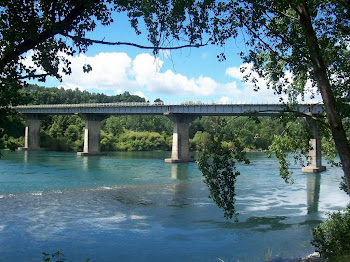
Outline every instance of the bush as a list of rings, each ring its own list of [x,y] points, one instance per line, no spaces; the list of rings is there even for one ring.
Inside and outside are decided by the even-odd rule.
[[[193,139],[190,139],[190,144],[191,150],[195,150],[199,151],[203,149],[208,143],[210,138],[209,134],[207,132],[197,131],[194,136]]]
[[[146,132],[148,131],[140,132],[130,131],[126,131],[119,137],[119,141],[116,145],[117,150],[139,151],[156,150],[167,150],[168,146],[166,142],[166,138],[162,135],[158,133],[154,132]]]
[[[321,255],[323,257],[327,258],[331,261],[350,261],[350,204],[346,209],[332,213],[328,213],[328,219],[322,224],[316,228],[312,230],[313,239],[311,243]]]
[[[4,148],[8,149],[13,150],[17,149],[19,147],[24,146],[24,137],[16,138],[15,138],[11,136],[6,135],[8,134],[4,134],[3,138],[0,141],[0,148]]]

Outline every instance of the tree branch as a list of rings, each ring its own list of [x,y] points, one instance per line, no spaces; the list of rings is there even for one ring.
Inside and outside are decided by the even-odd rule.
[[[288,63],[291,62],[284,57],[283,57],[267,43],[262,39],[258,33],[257,33],[247,25],[248,24],[241,20],[241,22],[252,36],[259,40],[270,52],[275,54],[277,57],[286,62]]]
[[[175,50],[184,48],[193,47],[197,48],[202,47],[208,45],[208,43],[202,44],[190,44],[172,47],[164,47],[150,46],[146,46],[134,43],[128,42],[113,42],[101,40],[96,40],[92,39],[84,38],[63,33],[61,33],[62,35],[72,39],[74,41],[90,42],[90,43],[107,45],[114,46],[123,45],[130,46],[142,49],[162,50]]]
[[[45,30],[41,33],[35,36],[31,36],[31,38],[23,39],[25,40],[10,51],[6,53],[1,57],[0,64],[0,68],[4,69],[6,65],[24,53],[34,48],[48,39],[58,34],[62,34],[70,29],[74,21],[90,6],[94,4],[99,2],[99,0],[93,0],[89,1],[81,1],[81,4],[75,6],[67,16],[62,20],[56,23],[50,28]]]
[[[42,74],[31,74],[17,77],[17,78],[14,79],[16,80],[20,80],[28,78],[30,79],[31,78],[40,78],[48,76],[54,76],[54,74],[50,73],[44,73]]]

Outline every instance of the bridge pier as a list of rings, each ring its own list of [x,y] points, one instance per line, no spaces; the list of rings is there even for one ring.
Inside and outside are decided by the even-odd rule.
[[[165,159],[166,163],[195,162],[195,159],[189,157],[189,151],[190,147],[189,142],[189,124],[194,118],[193,116],[186,114],[181,114],[165,113],[165,115],[171,119],[174,123],[174,127],[172,145],[172,151],[171,158]]]
[[[25,130],[24,147],[19,148],[19,150],[42,150],[44,149],[40,147],[40,122],[43,117],[36,114],[23,114],[22,116],[25,118],[26,122]]]
[[[310,127],[312,135],[312,137],[309,142],[311,147],[310,152],[309,150],[308,160],[310,161],[309,165],[303,168],[302,167],[302,172],[305,173],[318,173],[323,171],[326,170],[326,166],[322,166],[322,155],[321,142],[321,138],[319,137],[317,125],[315,120],[311,117],[306,117],[306,119]]]
[[[84,143],[83,152],[77,152],[78,157],[79,156],[98,155],[106,155],[106,153],[102,152],[101,153],[100,141],[101,121],[107,117],[105,115],[93,114],[81,114],[80,117],[81,117],[85,120],[84,139]]]

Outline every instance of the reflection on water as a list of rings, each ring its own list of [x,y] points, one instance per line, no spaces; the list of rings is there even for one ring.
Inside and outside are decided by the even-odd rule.
[[[318,211],[318,207],[320,195],[321,174],[307,174],[307,198],[308,214],[310,214]]]
[[[171,177],[172,179],[185,180],[189,177],[189,172],[190,172],[189,168],[189,164],[187,163],[174,163],[176,164],[171,164]]]
[[[85,156],[81,157],[82,158],[83,166],[83,170],[85,170],[85,171],[90,169],[89,166],[89,159],[92,159],[88,157],[83,157]]]
[[[0,261],[41,261],[41,252],[55,252],[58,248],[62,248],[68,260],[82,261],[89,257],[93,261],[146,261],[218,261],[218,257],[225,261],[263,261],[262,257],[268,248],[273,250],[274,259],[282,254],[287,259],[301,257],[313,252],[310,242],[310,230],[323,219],[325,213],[347,205],[348,197],[338,189],[341,174],[337,169],[331,168],[321,174],[303,174],[295,172],[293,185],[286,185],[278,174],[278,162],[261,154],[250,154],[251,166],[237,165],[241,173],[237,181],[237,210],[240,214],[238,223],[224,219],[222,211],[208,198],[209,192],[195,163],[166,164],[163,160],[169,153],[154,152],[150,153],[112,153],[104,157],[77,157],[75,153],[17,151],[19,152],[3,152],[4,156],[0,163]]]
[[[24,150],[24,155],[23,153],[24,157],[24,163],[27,163],[28,159],[28,151],[26,150]]]

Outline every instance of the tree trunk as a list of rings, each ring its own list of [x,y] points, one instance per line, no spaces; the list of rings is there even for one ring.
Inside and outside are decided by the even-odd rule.
[[[346,179],[348,191],[350,194],[350,147],[342,124],[342,120],[336,107],[335,98],[328,79],[327,70],[320,49],[317,37],[312,24],[310,14],[306,2],[302,1],[296,8],[300,18],[300,23],[302,27],[307,45],[309,50],[315,76],[320,93],[321,93],[327,116],[330,126],[332,134],[341,162],[343,171]]]

